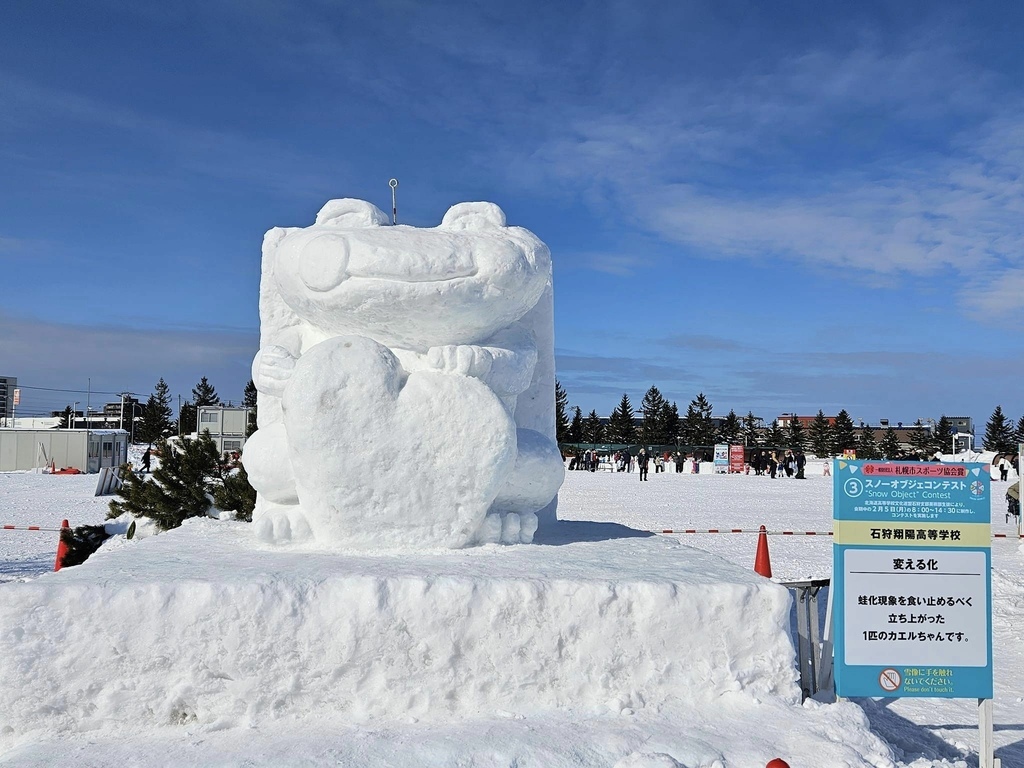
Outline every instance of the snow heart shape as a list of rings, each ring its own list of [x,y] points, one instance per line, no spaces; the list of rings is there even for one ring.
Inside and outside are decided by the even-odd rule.
[[[319,343],[299,357],[283,393],[283,422],[287,433],[299,510],[317,541],[356,547],[457,547],[494,537],[484,533],[487,511],[516,464],[516,426],[497,396],[477,378],[433,371],[407,373],[390,349],[362,336],[338,336]]]

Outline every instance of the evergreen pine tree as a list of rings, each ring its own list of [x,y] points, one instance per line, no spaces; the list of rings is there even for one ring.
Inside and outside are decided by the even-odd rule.
[[[61,420],[59,424],[59,429],[65,429],[70,428],[73,416],[73,411],[72,406],[67,405],[61,414]]]
[[[712,406],[702,392],[697,397],[689,404],[686,415],[683,420],[683,433],[686,439],[686,445],[693,447],[712,447],[715,442],[716,432],[712,419]]]
[[[628,396],[625,392],[620,402],[610,415],[607,429],[602,435],[610,442],[617,443],[632,444],[636,442],[637,432],[634,420],[635,414]]]
[[[568,436],[568,442],[573,443],[579,443],[583,442],[584,423],[580,406],[575,406],[572,420],[569,427]]]
[[[952,450],[953,428],[948,418],[944,415],[942,415],[935,426],[931,436],[930,449],[931,454],[938,452],[947,453]]]
[[[665,432],[664,417],[665,408],[667,404],[657,387],[652,385],[643,397],[641,405],[641,412],[643,416],[643,422],[640,432],[640,442],[648,446],[662,445],[669,442]]]
[[[193,398],[192,402],[197,408],[202,406],[219,405],[221,401],[214,388],[204,375],[200,381],[192,390]]]
[[[793,414],[790,419],[788,431],[788,447],[794,450],[803,450],[807,440],[805,428],[801,421]]]
[[[557,379],[555,381],[555,412],[556,442],[560,443],[567,442],[567,438],[569,427],[569,421],[567,413],[568,401],[567,394]]]
[[[880,452],[874,436],[874,429],[869,426],[860,427],[860,434],[857,439],[856,445],[857,459],[876,459],[880,458]]]
[[[908,441],[915,452],[922,458],[929,459],[935,452],[933,445],[933,435],[923,425],[921,419],[917,419],[913,426],[913,430]]]
[[[755,446],[761,444],[761,431],[758,427],[759,419],[753,415],[752,411],[748,411],[748,415],[743,418],[743,436],[745,445],[750,446]]]
[[[137,424],[135,432],[135,439],[141,443],[152,444],[173,432],[169,387],[161,377],[142,409],[141,418]]]
[[[740,442],[742,434],[742,423],[732,408],[719,427],[718,432],[718,439],[721,443],[730,444],[735,444]]]
[[[662,418],[662,424],[664,432],[666,444],[677,444],[680,434],[681,421],[676,402],[669,404],[666,400],[663,405]]]
[[[257,430],[258,418],[257,404],[258,398],[257,390],[251,378],[246,384],[243,395],[243,406],[249,409],[247,422],[246,437],[250,436]]]
[[[215,505],[222,511],[235,511],[235,519],[247,522],[251,522],[256,499],[256,492],[249,482],[244,466],[239,464],[237,468],[230,469],[222,466],[222,481],[215,489],[213,495]]]
[[[810,448],[815,455],[820,458],[827,458],[833,455],[832,451],[833,441],[831,425],[820,408],[809,428],[809,440]]]
[[[1016,451],[1017,447],[1014,437],[1014,427],[1002,412],[1001,405],[997,405],[987,423],[983,443],[985,450],[1001,453],[1011,453]]]
[[[880,452],[883,458],[890,460],[895,460],[902,455],[902,449],[895,429],[890,426],[885,431],[882,439],[879,445]]]
[[[1018,445],[1024,444],[1024,417],[1023,415],[1017,423],[1015,433],[1015,440]]]
[[[580,442],[595,444],[604,442],[604,426],[601,422],[596,410],[592,410],[584,422],[583,427],[583,440]]]
[[[787,441],[787,436],[785,431],[781,428],[777,419],[771,422],[764,435],[764,445],[768,448],[773,450],[785,448]]]
[[[851,449],[856,450],[857,442],[857,435],[852,420],[844,408],[836,415],[832,430],[832,455],[841,455],[844,450]]]
[[[190,401],[184,401],[180,407],[178,417],[178,435],[187,435],[198,432],[197,411],[195,404]]]
[[[211,496],[222,481],[218,450],[208,431],[204,431],[196,440],[158,441],[157,445],[161,456],[160,465],[149,475],[141,477],[132,472],[124,473],[124,483],[118,493],[119,498],[110,503],[109,519],[127,512],[134,516],[152,518],[162,531],[180,526],[185,519],[205,515],[211,506]]]

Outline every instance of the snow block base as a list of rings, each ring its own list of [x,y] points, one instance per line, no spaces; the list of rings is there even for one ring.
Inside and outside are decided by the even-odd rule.
[[[176,531],[141,541],[120,540],[103,548],[85,564],[28,582],[4,585],[0,610],[0,724],[0,742],[36,731],[62,732],[192,723],[214,727],[240,726],[315,713],[355,724],[377,719],[455,720],[474,716],[556,709],[621,710],[660,707],[676,699],[716,698],[728,692],[800,702],[788,631],[789,591],[714,556],[663,537],[646,537],[612,524],[558,523],[535,545],[369,555],[284,551],[255,546],[245,524],[195,519]]]

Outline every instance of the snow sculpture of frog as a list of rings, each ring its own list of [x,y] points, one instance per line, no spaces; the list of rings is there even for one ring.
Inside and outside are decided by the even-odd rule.
[[[540,522],[554,518],[557,491],[563,479],[563,465],[554,437],[553,315],[550,252],[529,230],[506,226],[504,212],[492,203],[462,203],[451,208],[436,229],[389,225],[385,214],[368,202],[344,198],[327,202],[310,228],[271,229],[264,238],[260,295],[261,345],[252,367],[258,393],[259,428],[244,446],[243,461],[258,496],[253,521],[260,538],[275,543],[310,540],[319,545],[362,548],[452,547],[491,542],[530,542]]]

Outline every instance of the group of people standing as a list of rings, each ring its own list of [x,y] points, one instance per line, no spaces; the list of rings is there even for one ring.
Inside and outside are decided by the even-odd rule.
[[[767,475],[773,478],[784,476],[788,478],[805,479],[806,456],[801,449],[781,451],[754,450],[749,461],[750,466],[754,471],[755,475]]]
[[[678,452],[672,453],[667,452],[663,453],[648,452],[646,448],[641,447],[634,456],[628,448],[617,451],[611,454],[601,454],[595,449],[587,449],[578,454],[568,456],[568,470],[579,470],[596,472],[604,461],[606,468],[613,471],[630,473],[639,471],[641,481],[646,481],[651,464],[656,474],[666,472],[667,463],[673,462],[677,473],[683,473],[686,461],[691,461],[691,472],[695,474],[699,472],[699,462],[696,456],[691,459],[682,455]]]

